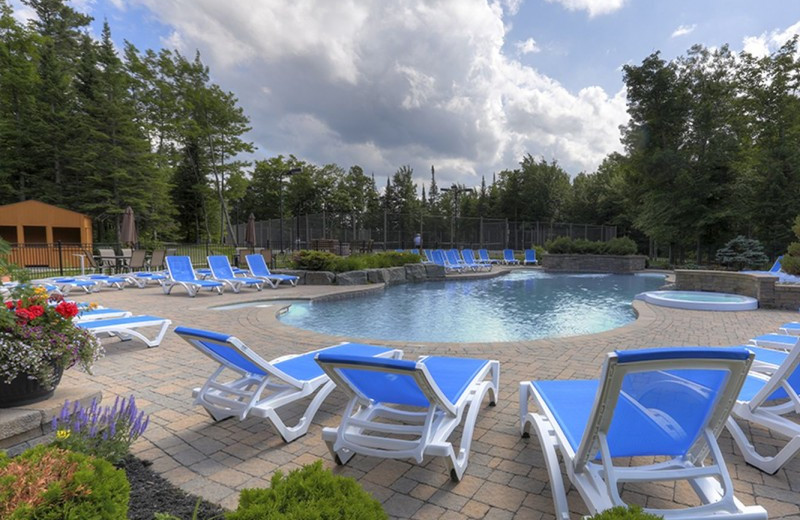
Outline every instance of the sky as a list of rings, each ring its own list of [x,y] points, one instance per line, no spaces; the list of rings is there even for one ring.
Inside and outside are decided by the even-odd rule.
[[[128,40],[141,49],[173,48],[190,57],[198,50],[217,84],[236,95],[254,127],[247,137],[258,147],[250,160],[290,154],[317,165],[335,163],[346,169],[357,164],[381,182],[403,165],[412,166],[418,183],[428,185],[433,164],[440,187],[456,182],[474,187],[500,170],[516,168],[525,153],[548,161],[555,160],[572,176],[593,171],[609,153],[622,150],[619,127],[627,122],[622,66],[637,63],[658,50],[666,60],[679,57],[695,44],[767,55],[800,30],[800,2],[791,0],[430,0],[73,0],[73,7],[94,17],[92,33],[99,36],[103,20],[108,20],[117,46]],[[18,17],[25,18],[29,11],[13,0]]]

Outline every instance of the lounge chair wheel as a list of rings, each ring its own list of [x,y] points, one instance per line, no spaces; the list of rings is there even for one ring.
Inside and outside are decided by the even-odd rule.
[[[495,407],[496,405],[496,401],[490,401],[489,404],[490,407]]]
[[[337,453],[334,457],[334,460],[337,465],[344,465],[344,463],[341,459]]]
[[[526,431],[522,433],[521,438],[526,439],[530,438],[530,432]]]
[[[460,480],[455,469],[451,468],[450,471],[450,476],[451,480],[455,482],[459,482]]]

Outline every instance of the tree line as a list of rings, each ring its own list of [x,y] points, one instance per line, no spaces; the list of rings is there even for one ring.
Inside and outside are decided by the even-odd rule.
[[[259,220],[324,212],[358,216],[361,226],[378,225],[385,213],[399,216],[396,224],[411,231],[420,216],[508,218],[515,221],[568,222],[615,225],[638,240],[642,249],[668,251],[674,261],[691,257],[700,264],[733,236],[744,235],[761,239],[771,257],[783,251],[791,238],[791,223],[800,212],[800,105],[797,94],[800,71],[796,37],[769,56],[760,58],[722,48],[693,47],[684,55],[668,62],[657,52],[623,69],[630,120],[620,129],[624,152],[609,154],[594,172],[582,172],[573,178],[557,163],[526,154],[516,168],[486,173],[479,186],[438,186],[433,165],[428,180],[420,187],[410,166],[401,166],[394,172],[366,172],[360,166],[316,165],[288,155],[249,162],[242,159],[255,150],[247,138],[251,123],[234,94],[216,85],[199,55],[188,57],[172,50],[140,50],[128,41],[118,54],[107,22],[98,41],[87,33],[91,19],[60,0],[22,0],[37,16],[25,25],[16,20],[6,0],[0,0],[0,204],[36,198],[93,216],[97,241],[115,241],[124,207],[133,206],[143,241],[218,242],[251,214]]]

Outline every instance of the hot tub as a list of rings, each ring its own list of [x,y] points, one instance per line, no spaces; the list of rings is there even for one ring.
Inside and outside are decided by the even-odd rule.
[[[665,291],[651,291],[638,294],[635,298],[654,305],[690,310],[731,311],[737,311],[754,310],[758,308],[758,300],[746,296],[734,294],[698,291],[685,291],[667,290]]]

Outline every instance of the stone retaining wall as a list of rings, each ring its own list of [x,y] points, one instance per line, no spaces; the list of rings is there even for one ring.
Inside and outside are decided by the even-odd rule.
[[[390,285],[404,283],[428,281],[440,281],[445,279],[444,267],[437,265],[416,263],[397,267],[360,270],[341,273],[336,273],[325,271],[276,270],[277,273],[299,276],[298,285],[361,285],[377,283],[383,283]]]
[[[706,270],[676,270],[676,289],[681,290],[706,291],[738,294],[758,299],[760,308],[797,310],[800,306],[800,285],[778,283],[778,277],[767,274],[759,274]]]
[[[545,271],[554,272],[576,272],[599,273],[629,273],[645,269],[646,257],[637,255],[602,255],[580,254],[544,254],[540,260],[541,265]]]

